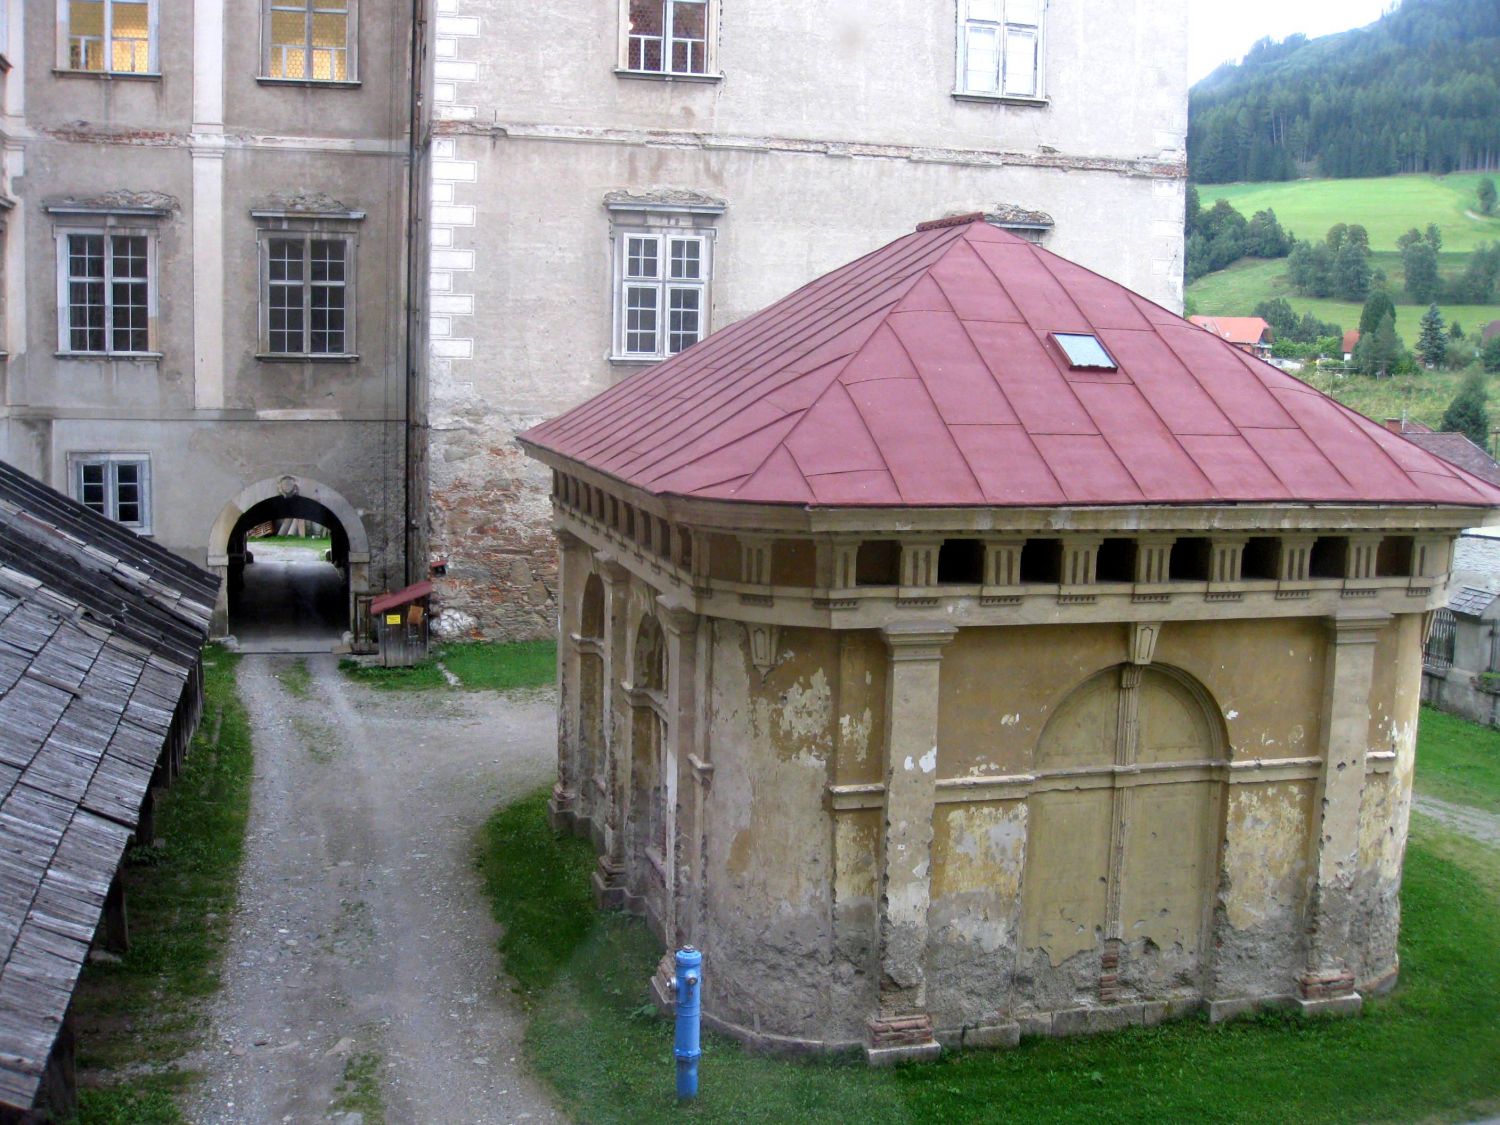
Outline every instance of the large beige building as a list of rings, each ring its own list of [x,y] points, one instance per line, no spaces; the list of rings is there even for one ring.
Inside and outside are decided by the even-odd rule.
[[[421,518],[406,490],[408,189],[412,72],[411,6],[320,0],[0,0],[4,146],[0,217],[3,226],[4,356],[0,358],[0,457],[226,577],[216,627],[230,628],[228,594],[237,586],[247,526],[280,516],[306,516],[330,528],[343,586],[339,622],[351,625],[361,594],[406,581],[406,530]]]
[[[598,897],[642,913],[668,950],[687,942],[705,951],[704,1018],[748,1041],[800,1050],[865,1046],[874,1062],[928,1054],[942,1041],[974,1044],[1146,1024],[1197,1010],[1218,1020],[1265,1004],[1344,1013],[1393,983],[1426,619],[1443,600],[1453,537],[1499,514],[1500,492],[1164,309],[973,217],[914,232],[522,436],[549,469],[563,562],[556,818],[596,841]]]
[[[548,532],[547,482],[513,445],[514,434],[758,309],[803,282],[937,214],[991,211],[1050,247],[1173,308],[1180,308],[1186,109],[1186,6],[1183,0],[993,0],[724,4],[717,0],[626,0],[529,6],[490,0],[436,0],[432,32],[430,256],[430,522],[444,623],[451,631],[522,637],[550,631],[555,610],[555,551]]]

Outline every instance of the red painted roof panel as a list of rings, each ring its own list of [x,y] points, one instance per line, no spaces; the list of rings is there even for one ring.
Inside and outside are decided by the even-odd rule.
[[[776,303],[521,436],[524,444],[561,455],[650,492],[721,500],[818,506],[1028,506],[1299,502],[1420,503],[1500,506],[1500,491],[1122,287],[983,222],[918,231],[826,275]],[[1095,334],[1119,364],[1117,372],[1071,371],[1049,337],[1056,333]]]

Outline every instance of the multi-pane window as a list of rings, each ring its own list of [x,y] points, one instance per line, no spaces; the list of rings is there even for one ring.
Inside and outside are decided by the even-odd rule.
[[[630,358],[661,358],[676,354],[700,340],[707,330],[707,286],[709,279],[709,240],[701,234],[626,232],[619,235],[617,342],[619,355]]]
[[[131,528],[145,532],[150,530],[150,460],[141,454],[83,454],[70,457],[73,494],[76,499],[92,510]]]
[[[151,246],[145,233],[67,232],[61,238],[62,283],[59,350],[76,353],[135,354],[152,352],[150,321]]]
[[[268,0],[267,16],[265,76],[275,79],[340,82],[354,81],[352,55],[354,20],[353,0]]]
[[[75,70],[120,73],[155,73],[155,0],[60,0],[61,43],[66,47],[65,68]]]
[[[693,75],[704,75],[710,72],[710,0],[627,0],[624,69],[636,72]]]
[[[1040,66],[1043,0],[960,0],[960,21],[958,41],[958,93],[998,97],[1041,98]]]
[[[345,355],[353,353],[351,285],[352,243],[347,236],[310,233],[278,232],[264,236],[264,277],[265,351],[277,355]]]

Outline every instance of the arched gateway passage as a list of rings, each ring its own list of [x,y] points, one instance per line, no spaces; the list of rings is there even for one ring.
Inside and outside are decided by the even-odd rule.
[[[209,562],[224,578],[215,618],[216,632],[234,634],[244,647],[310,651],[333,649],[351,628],[358,596],[368,592],[369,546],[361,518],[341,495],[319,482],[289,475],[252,484],[222,510],[211,535]],[[331,542],[325,558],[321,552],[279,550],[267,544],[259,547],[252,535],[257,529],[297,519],[326,528]]]

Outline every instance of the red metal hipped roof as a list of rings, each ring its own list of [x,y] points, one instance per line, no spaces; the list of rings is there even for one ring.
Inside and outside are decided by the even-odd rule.
[[[1500,505],[1500,492],[1305,385],[1113,282],[981,221],[919,230],[812,282],[779,302],[521,435],[522,443],[563,456],[654,494],[744,502],[821,506],[1034,506],[1316,501]],[[1118,371],[1071,370],[1050,335],[1055,333],[1095,334],[1118,363]]]

